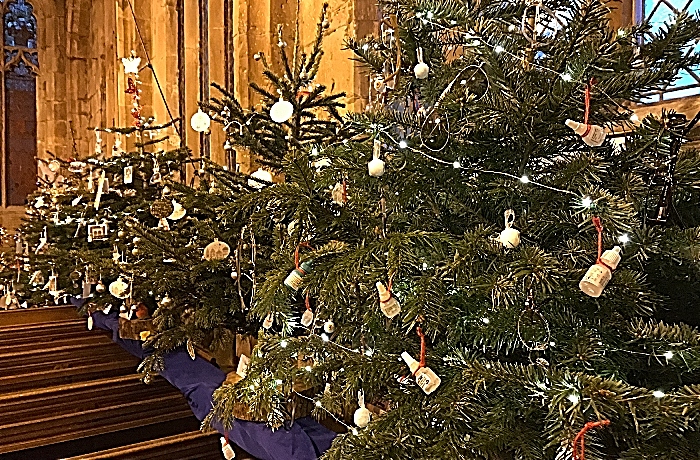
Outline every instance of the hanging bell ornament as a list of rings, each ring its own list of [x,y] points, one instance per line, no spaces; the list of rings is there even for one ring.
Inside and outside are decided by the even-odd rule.
[[[106,289],[106,287],[102,280],[99,280],[95,288],[98,293],[103,293]]]
[[[516,248],[520,243],[520,232],[516,229],[512,227],[515,220],[515,214],[513,210],[510,209],[505,211],[504,215],[505,217],[505,229],[499,234],[498,241],[506,248]]]
[[[203,133],[208,131],[211,124],[211,120],[208,114],[204,113],[200,108],[191,118],[190,122],[192,129],[198,132]]]
[[[428,78],[429,72],[429,66],[424,62],[423,57],[423,50],[420,46],[417,50],[417,58],[418,62],[414,68],[414,74],[417,79],[423,80]]]
[[[380,177],[384,174],[385,170],[385,165],[384,161],[380,159],[381,149],[381,143],[379,139],[375,139],[373,145],[373,158],[368,164],[368,171],[370,176],[375,177]]]

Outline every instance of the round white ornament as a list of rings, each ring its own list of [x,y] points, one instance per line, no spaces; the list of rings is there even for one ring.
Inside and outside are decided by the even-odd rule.
[[[283,123],[290,119],[294,112],[294,107],[290,102],[281,98],[270,108],[270,116],[273,121],[277,123]]]
[[[414,68],[414,74],[417,79],[424,79],[428,78],[429,72],[429,66],[424,62],[423,57],[423,52],[422,48],[418,48],[417,52],[417,56],[418,62]]]
[[[129,284],[124,281],[120,276],[116,281],[112,282],[109,286],[109,292],[114,296],[121,299],[124,299],[128,297],[130,292]]]
[[[313,311],[310,309],[306,309],[301,318],[301,322],[302,326],[307,327],[309,327],[312,323],[314,318]]]
[[[60,169],[61,165],[61,163],[57,160],[53,160],[48,163],[48,169],[52,172],[56,172]]]
[[[192,129],[199,133],[208,131],[211,125],[211,120],[208,114],[204,112],[200,108],[191,118],[190,122]]]
[[[273,178],[272,174],[268,171],[260,168],[254,172],[250,175],[251,179],[248,180],[248,185],[253,188],[260,189],[264,187],[268,182],[272,182]]]
[[[204,250],[203,258],[208,261],[220,260],[224,260],[229,256],[230,252],[230,246],[224,242],[220,241],[217,239],[206,246]]]
[[[334,332],[335,328],[335,326],[332,320],[329,320],[324,323],[324,331],[329,334],[331,334]]]
[[[505,220],[505,228],[500,234],[498,239],[505,248],[516,248],[520,243],[520,232],[516,229],[512,227],[513,223],[515,219],[515,215],[514,211],[510,209],[504,212]]]
[[[355,424],[360,428],[364,428],[368,425],[371,418],[371,412],[365,407],[364,394],[363,390],[358,391],[358,402],[360,407],[355,411],[353,419]]]

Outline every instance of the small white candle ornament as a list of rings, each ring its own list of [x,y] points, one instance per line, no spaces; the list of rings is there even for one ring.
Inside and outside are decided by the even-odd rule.
[[[520,232],[516,229],[512,227],[515,220],[515,212],[511,209],[505,211],[504,215],[505,217],[505,228],[500,234],[498,239],[502,245],[506,248],[516,248],[520,243]]]
[[[580,289],[588,295],[595,298],[599,297],[604,289],[611,279],[612,275],[612,271],[616,269],[621,260],[621,246],[616,246],[611,250],[605,251],[598,261],[589,268],[579,285]]]
[[[605,129],[600,126],[581,123],[568,119],[565,122],[566,126],[572,129],[575,133],[579,135],[586,144],[590,146],[595,147],[602,145],[606,137]]]

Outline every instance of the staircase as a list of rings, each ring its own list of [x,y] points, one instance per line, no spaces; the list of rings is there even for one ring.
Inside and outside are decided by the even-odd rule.
[[[4,460],[35,459],[49,460],[69,457],[73,459],[124,459],[141,460],[166,458],[173,459],[222,459],[218,435],[199,433],[199,422],[192,414],[183,396],[164,379],[158,378],[150,385],[143,384],[135,373],[139,361],[111,341],[107,333],[100,331],[87,331],[84,320],[76,319],[74,308],[65,308],[65,319],[21,324],[22,317],[16,315],[10,326],[6,316],[0,327],[0,458]],[[31,319],[32,310],[28,310],[24,319]]]

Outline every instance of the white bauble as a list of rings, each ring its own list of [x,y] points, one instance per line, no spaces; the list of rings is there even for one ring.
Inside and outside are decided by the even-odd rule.
[[[501,232],[499,236],[499,240],[505,248],[516,248],[520,243],[520,232],[516,229],[510,227],[505,229]]]
[[[259,189],[263,188],[267,182],[272,182],[273,178],[272,174],[268,171],[261,168],[251,174],[252,179],[248,179],[248,185],[254,188]],[[261,182],[253,179],[259,179],[266,182]]]
[[[329,334],[331,334],[334,332],[335,328],[335,326],[332,320],[329,320],[324,323],[324,331]]]
[[[190,122],[192,129],[198,132],[207,132],[209,129],[211,124],[211,120],[208,114],[199,109],[191,118]]]
[[[375,158],[368,163],[368,171],[370,176],[375,177],[380,177],[384,174],[385,170],[385,165],[384,161],[378,158]]]
[[[356,426],[360,428],[364,428],[368,425],[371,418],[371,412],[364,406],[359,408],[355,411],[353,419]]]
[[[271,119],[277,123],[283,123],[291,118],[294,112],[294,106],[289,102],[281,98],[270,108],[270,115]]]
[[[429,72],[429,67],[426,63],[422,62],[419,62],[414,68],[414,73],[417,79],[424,79],[428,78]]]

